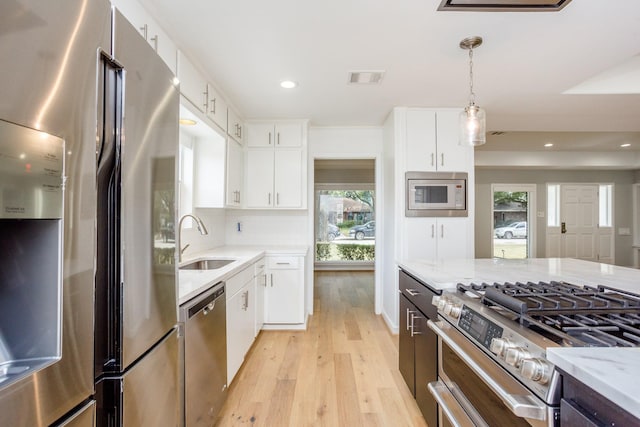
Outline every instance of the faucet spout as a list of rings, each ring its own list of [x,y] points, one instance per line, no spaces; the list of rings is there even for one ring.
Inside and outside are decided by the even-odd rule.
[[[197,228],[201,235],[208,235],[208,231],[206,227],[201,219],[195,215],[191,214],[184,214],[180,219],[178,223],[179,243],[182,246],[182,240],[181,236],[182,230],[182,224],[184,220],[188,217],[192,218],[195,222]],[[181,262],[182,260],[182,255],[185,250],[191,245],[189,244],[179,248],[178,255],[178,261]]]

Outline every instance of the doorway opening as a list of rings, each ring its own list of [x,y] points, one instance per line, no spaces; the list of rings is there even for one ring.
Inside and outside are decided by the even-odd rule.
[[[316,159],[314,165],[314,201],[315,207],[314,230],[315,241],[314,250],[315,269],[319,270],[360,269],[373,270],[375,261],[376,229],[375,225],[376,205],[375,180],[375,159]]]
[[[492,189],[492,216],[493,226],[492,253],[494,258],[517,259],[523,259],[535,256],[534,238],[535,234],[535,196],[536,184],[493,184]]]

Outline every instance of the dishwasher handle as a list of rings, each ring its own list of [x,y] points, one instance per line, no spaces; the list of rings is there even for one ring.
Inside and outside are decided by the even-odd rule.
[[[190,319],[195,316],[202,311],[204,315],[207,315],[214,307],[217,299],[225,297],[225,282],[220,282],[212,287],[210,291],[206,292],[204,297],[195,301],[188,309],[187,318]]]

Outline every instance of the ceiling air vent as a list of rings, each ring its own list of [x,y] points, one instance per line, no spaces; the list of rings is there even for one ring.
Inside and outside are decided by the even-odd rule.
[[[560,10],[568,4],[572,0],[443,0],[438,8],[439,11],[484,11],[497,12],[502,11],[513,12],[524,11],[522,12],[541,11],[556,11]]]
[[[349,83],[354,84],[379,84],[384,76],[384,71],[349,71]]]

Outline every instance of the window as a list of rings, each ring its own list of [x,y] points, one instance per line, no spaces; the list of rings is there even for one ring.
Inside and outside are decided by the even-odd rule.
[[[560,184],[547,184],[547,226],[552,227],[560,227]]]
[[[613,225],[612,213],[613,195],[613,185],[609,184],[604,185],[599,185],[599,227],[612,227]]]
[[[179,204],[179,211],[180,217],[185,214],[193,212],[193,192],[194,188],[193,169],[193,148],[184,144],[182,136],[181,137],[181,142],[179,146],[179,169],[178,173],[179,185],[179,195],[180,199]],[[192,228],[192,222],[191,218],[185,218],[183,225],[184,228]]]

